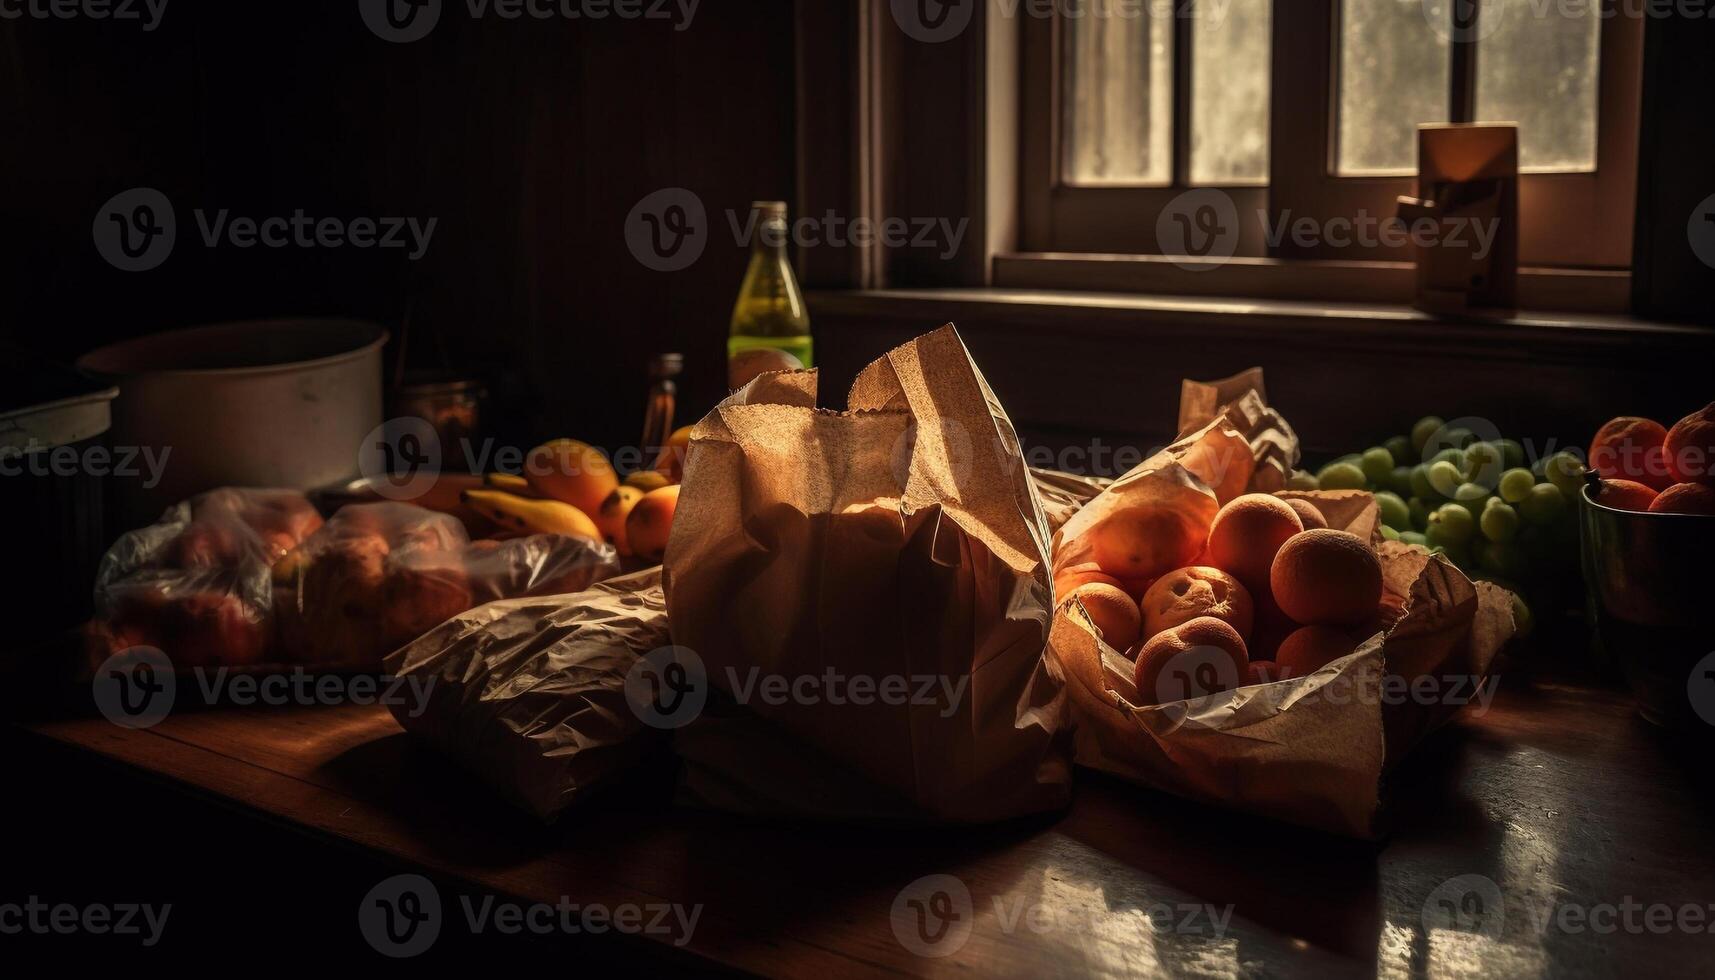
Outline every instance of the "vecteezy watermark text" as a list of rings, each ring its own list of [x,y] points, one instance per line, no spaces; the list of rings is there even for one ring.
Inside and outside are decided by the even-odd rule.
[[[200,240],[205,248],[308,248],[402,249],[410,261],[417,261],[426,253],[439,219],[407,216],[313,217],[300,208],[287,215],[263,216],[235,215],[227,208],[209,211],[198,207],[193,213]],[[175,209],[166,195],[152,188],[134,188],[111,197],[97,212],[91,231],[98,254],[121,271],[146,271],[160,266],[172,253],[178,236]]]
[[[97,668],[92,679],[92,696],[99,711],[116,725],[133,730],[154,727],[166,718],[184,695],[196,695],[202,704],[279,707],[291,705],[376,704],[400,708],[410,717],[419,717],[428,707],[436,679],[432,675],[386,676],[317,673],[301,668],[255,674],[226,667],[176,669],[167,653],[155,647],[137,646],[114,653]]]
[[[978,906],[965,882],[952,874],[930,874],[910,882],[896,894],[890,909],[890,925],[899,944],[912,954],[927,958],[944,958],[960,951],[973,933]],[[1020,933],[1090,935],[1097,931],[1090,920],[1098,913],[1016,895],[995,895],[991,900],[992,920],[1006,936]],[[1226,935],[1234,910],[1233,905],[1217,906],[1208,903],[1160,901],[1137,908],[1142,927],[1152,934],[1220,938]]]
[[[158,27],[167,7],[168,0],[0,0],[0,20],[68,20],[81,19],[139,23],[143,32],[152,32]]]
[[[963,704],[970,680],[969,675],[903,674],[851,674],[829,667],[818,673],[769,674],[754,666],[745,671],[729,666],[723,670],[724,690],[739,704],[779,707],[787,705],[825,705],[833,707],[910,706],[931,709],[944,719],[954,716]],[[638,718],[652,727],[668,729],[680,728],[699,717],[710,693],[710,676],[701,657],[687,647],[668,645],[638,659],[625,679],[625,697]]]
[[[624,934],[662,937],[675,946],[682,947],[691,941],[705,906],[674,903],[622,903],[614,904],[578,902],[565,895],[553,902],[518,903],[486,895],[477,898],[462,894],[456,897],[465,927],[471,935],[530,936]],[[375,950],[390,957],[405,958],[421,954],[433,945],[444,926],[441,895],[432,882],[419,875],[405,874],[383,880],[365,895],[358,908],[359,931]]]
[[[759,240],[771,247],[791,244],[801,248],[881,247],[932,251],[939,259],[948,260],[960,252],[971,221],[968,217],[892,216],[886,217],[842,216],[830,209],[819,216],[801,216],[782,225],[774,222],[758,223],[753,212],[727,209],[725,215],[734,245],[747,247]],[[640,263],[653,271],[672,272],[689,267],[699,259],[713,236],[707,209],[700,196],[688,189],[675,187],[655,191],[641,199],[628,214],[623,231],[628,248]]]
[[[467,16],[473,20],[489,18],[511,21],[524,20],[544,21],[671,20],[675,31],[686,31],[691,25],[701,0],[464,0]],[[444,5],[443,0],[358,0],[359,14],[366,26],[380,39],[395,43],[410,43],[426,37],[440,21]]]
[[[69,445],[47,446],[33,439],[23,446],[0,448],[0,477],[31,476],[69,477],[78,475],[107,476],[124,479],[142,478],[140,486],[151,490],[161,481],[172,447],[103,446],[97,445],[78,447]]]
[[[25,901],[0,903],[0,935],[103,935],[140,937],[142,947],[153,947],[159,942],[172,908],[171,904],[154,905],[139,903],[96,903],[81,905],[47,902],[32,894]]]

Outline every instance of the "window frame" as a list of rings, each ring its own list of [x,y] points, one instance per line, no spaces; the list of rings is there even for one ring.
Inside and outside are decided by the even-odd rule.
[[[1184,125],[1190,114],[1190,23],[1182,17],[1175,26],[1174,184],[1166,187],[1085,187],[1066,184],[1060,174],[1063,30],[1059,14],[1051,18],[1026,18],[1021,30],[1019,244],[1020,251],[1160,254],[1155,223],[1171,200],[1185,190]],[[1396,197],[1414,194],[1416,179],[1410,176],[1341,176],[1335,173],[1338,52],[1340,0],[1290,0],[1291,16],[1281,16],[1288,0],[1277,0],[1272,30],[1270,113],[1270,180],[1266,187],[1213,185],[1230,195],[1242,216],[1264,211],[1320,220],[1363,213],[1393,215]],[[1617,9],[1618,0],[1604,0],[1598,83],[1597,160],[1593,172],[1521,174],[1519,258],[1522,266],[1623,271],[1631,266],[1635,210],[1643,22]],[[1413,261],[1409,248],[1305,246],[1287,239],[1270,248],[1257,222],[1243,221],[1236,256],[1284,260]],[[1449,116],[1468,118],[1475,67],[1470,48],[1456,42]],[[1591,226],[1607,230],[1602,236],[1588,234]]]

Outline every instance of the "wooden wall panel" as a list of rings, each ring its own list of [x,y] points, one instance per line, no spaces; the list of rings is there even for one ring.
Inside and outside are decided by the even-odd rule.
[[[385,43],[365,29],[353,4],[170,6],[156,31],[88,21],[0,20],[0,181],[9,189],[0,205],[0,335],[66,360],[109,340],[209,320],[302,314],[358,315],[396,326],[410,309],[414,352],[454,366],[495,377],[500,415],[514,441],[567,433],[612,446],[637,441],[648,356],[669,349],[687,354],[686,409],[701,412],[724,392],[724,336],[746,257],[725,219],[754,199],[795,197],[793,15],[792,0],[700,4],[687,30],[661,20],[558,21],[471,19],[463,3],[448,3],[431,35],[410,45]],[[202,248],[190,211],[198,206],[253,215],[408,215],[439,219],[429,251],[419,263],[376,250]],[[95,211],[115,192],[137,186],[159,187],[176,205],[180,236],[171,259],[150,273],[122,273],[106,265],[91,245]],[[622,226],[634,203],[652,191],[678,185],[698,193],[710,215],[709,247],[690,270],[662,274],[639,265],[627,248]]]

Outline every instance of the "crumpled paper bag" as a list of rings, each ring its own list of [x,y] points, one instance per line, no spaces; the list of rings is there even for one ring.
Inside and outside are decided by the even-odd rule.
[[[1459,710],[1461,698],[1474,699],[1496,655],[1513,631],[1511,596],[1491,583],[1473,583],[1446,559],[1381,539],[1374,497],[1362,491],[1285,493],[1314,501],[1332,526],[1376,543],[1384,569],[1383,626],[1352,654],[1310,675],[1169,704],[1146,706],[1133,685],[1133,663],[1104,643],[1080,605],[1066,602],[1057,609],[1049,650],[1065,671],[1075,724],[1077,763],[1189,798],[1358,838],[1378,836],[1382,777],[1421,739]],[[1089,560],[1089,531],[1126,506],[1151,500],[1172,505],[1203,540],[1220,503],[1242,492],[1276,491],[1298,459],[1296,436],[1262,399],[1258,373],[1254,384],[1187,385],[1180,440],[1120,479],[1070,519],[1055,538],[1055,569]],[[1442,678],[1442,703],[1421,703],[1399,689],[1420,678]],[[1210,397],[1233,397],[1211,414]],[[1249,459],[1234,451],[1246,445]]]
[[[695,426],[663,577],[675,644],[695,652],[713,689],[764,725],[720,725],[723,737],[709,736],[718,719],[703,719],[676,737],[694,764],[683,797],[728,809],[868,818],[842,801],[873,797],[894,815],[957,822],[996,820],[1065,805],[1070,781],[1062,679],[1043,656],[1050,622],[1049,531],[1011,423],[950,324],[899,347],[860,372],[843,413],[815,409],[815,372],[764,375],[731,396]],[[826,765],[772,766],[759,761],[776,752],[758,747],[771,739],[792,741],[826,760]],[[835,703],[835,684],[891,685],[903,677],[907,693],[885,701],[878,695]],[[799,775],[807,768],[846,788],[844,792],[813,792]],[[794,693],[783,699],[757,696],[770,678],[785,678]]]
[[[626,680],[639,658],[669,643],[665,602],[657,568],[606,581],[575,595],[495,601],[460,614],[386,658],[387,672],[409,680],[427,677],[429,695],[420,715],[414,702],[391,705],[403,729],[422,737],[516,804],[548,821],[602,782],[635,764],[663,742],[664,731],[645,725],[627,698]]]

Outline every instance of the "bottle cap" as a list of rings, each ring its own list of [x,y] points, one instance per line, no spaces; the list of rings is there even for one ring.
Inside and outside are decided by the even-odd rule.
[[[655,356],[651,361],[649,367],[649,374],[652,380],[657,380],[673,378],[682,373],[683,367],[683,355],[679,353],[663,353]]]

